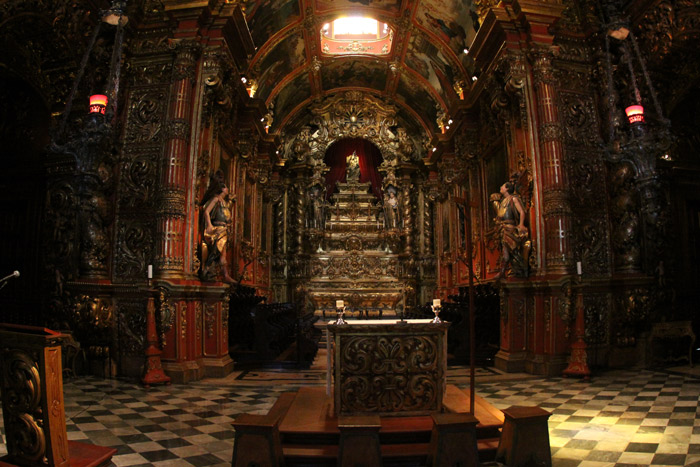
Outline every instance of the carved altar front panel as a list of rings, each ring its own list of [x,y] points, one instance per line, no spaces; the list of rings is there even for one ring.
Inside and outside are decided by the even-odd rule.
[[[441,411],[446,385],[446,336],[449,323],[432,323],[428,320],[411,320],[401,323],[391,320],[358,320],[342,325],[328,324],[333,343],[334,409],[336,415],[378,414],[385,415],[424,415]]]

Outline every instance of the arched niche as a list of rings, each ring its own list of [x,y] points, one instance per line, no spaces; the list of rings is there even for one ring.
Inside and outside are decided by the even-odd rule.
[[[368,140],[380,150],[383,158],[382,169],[387,170],[403,163],[416,163],[421,160],[424,152],[424,145],[415,141],[425,139],[424,135],[416,135],[412,138],[407,134],[406,130],[398,125],[396,118],[397,108],[370,94],[358,91],[347,91],[341,94],[335,95],[310,106],[312,117],[308,124],[303,127],[298,134],[284,142],[284,156],[290,164],[303,163],[313,166],[325,166],[323,160],[330,145],[339,140],[347,138],[362,138]]]
[[[384,159],[380,150],[375,144],[365,138],[342,138],[334,142],[328,147],[323,160],[328,169],[325,175],[326,189],[328,196],[334,191],[337,182],[346,182],[347,164],[347,157],[351,154],[356,154],[358,158],[360,175],[359,182],[371,182],[371,190],[377,199],[381,199],[382,189],[382,176],[379,170]]]

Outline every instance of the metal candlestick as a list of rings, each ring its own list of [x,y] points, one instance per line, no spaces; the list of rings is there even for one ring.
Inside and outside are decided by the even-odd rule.
[[[435,318],[430,322],[435,323],[442,323],[442,322],[439,317],[439,313],[440,313],[442,307],[441,306],[431,305],[433,313],[435,314]]]
[[[346,322],[343,318],[345,312],[346,306],[342,306],[344,307],[337,307],[337,311],[338,315],[337,319],[335,323],[337,325],[341,325],[346,324]]]

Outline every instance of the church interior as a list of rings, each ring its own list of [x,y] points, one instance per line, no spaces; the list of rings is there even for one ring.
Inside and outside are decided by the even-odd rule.
[[[700,358],[700,132],[700,2],[687,0],[8,0],[0,3],[0,392],[3,396],[0,465],[60,465],[61,445],[101,465],[477,465],[700,465],[700,372],[692,365]],[[317,441],[298,427],[313,410],[329,411]],[[377,449],[354,459],[356,437]],[[453,428],[466,437],[448,444]],[[261,439],[277,447],[255,450]]]

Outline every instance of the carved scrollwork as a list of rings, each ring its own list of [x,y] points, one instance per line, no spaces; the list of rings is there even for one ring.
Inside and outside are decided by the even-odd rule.
[[[577,95],[566,93],[560,93],[561,102],[562,118],[564,125],[563,131],[564,141],[569,144],[579,146],[592,146],[598,141],[596,124],[595,107],[592,99],[588,96],[584,97]]]
[[[341,411],[349,412],[356,411],[384,413],[391,412],[424,410],[437,406],[440,376],[438,343],[435,337],[403,337],[395,338],[379,336],[349,337],[341,342],[339,369],[343,368],[341,400]]]
[[[70,272],[77,273],[77,264],[75,264],[75,246],[77,242],[77,230],[76,226],[77,218],[74,214],[77,201],[73,186],[67,182],[60,182],[50,188],[47,197],[47,209],[44,221],[44,226],[49,235],[51,246],[46,248],[47,254],[47,262],[62,270],[66,273]]]
[[[639,201],[634,185],[634,169],[629,163],[621,163],[613,167],[610,184],[611,190],[611,204],[610,215],[613,220],[614,228],[612,234],[612,240],[615,268],[619,271],[636,271],[640,269],[641,259]]]
[[[146,328],[146,320],[145,303],[141,300],[120,300],[118,310],[118,322],[119,346],[121,354],[142,356],[145,344]]]
[[[120,192],[119,201],[121,209],[142,209],[154,202],[152,198],[155,189],[155,185],[157,177],[157,169],[156,160],[158,155],[154,153],[144,153],[134,150],[129,150],[125,159],[122,163],[120,184],[119,188]]]
[[[308,127],[304,127],[299,135],[286,141],[284,153],[292,154],[298,161],[304,158],[322,157],[328,147],[336,140],[349,137],[359,137],[367,139],[374,143],[382,152],[385,162],[400,160],[415,160],[422,154],[403,128],[396,129],[396,107],[374,96],[358,91],[348,91],[341,94],[328,97],[313,104],[310,109],[313,115],[312,124],[318,129],[312,133]]]
[[[610,311],[609,300],[607,296],[602,294],[586,294],[584,297],[584,308],[585,330],[586,342],[590,345],[606,345],[609,341],[609,333]]]
[[[586,266],[587,274],[604,274],[609,271],[608,254],[608,241],[607,222],[605,217],[598,216],[593,218],[579,218],[574,220],[574,230],[576,237],[576,244],[573,250],[577,252],[576,257],[581,258],[581,260]]]
[[[152,226],[147,225],[145,221],[121,219],[118,223],[117,230],[117,246],[116,265],[117,277],[127,278],[142,277],[146,269],[147,259],[151,257],[153,249],[155,235]]]
[[[41,464],[46,452],[46,440],[42,425],[43,420],[41,404],[42,393],[41,386],[41,380],[37,365],[38,356],[33,356],[25,351],[3,348],[0,356],[3,360],[3,372],[0,376],[4,400],[9,402],[3,406],[9,413],[3,413],[6,425],[7,450],[17,461],[31,465]]]
[[[654,317],[653,313],[656,307],[655,301],[649,290],[642,288],[635,288],[637,289],[627,290],[615,298],[615,311],[613,327],[615,331],[615,335],[611,336],[615,344],[623,346],[630,346],[635,344],[640,332],[644,330],[644,326]]]
[[[162,124],[166,110],[166,89],[135,90],[131,93],[128,111],[128,131],[125,132],[125,143],[153,144],[157,144],[161,142],[164,136],[162,129]]]

